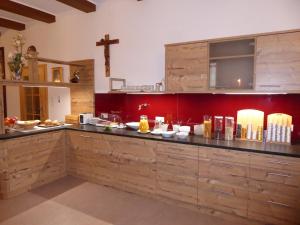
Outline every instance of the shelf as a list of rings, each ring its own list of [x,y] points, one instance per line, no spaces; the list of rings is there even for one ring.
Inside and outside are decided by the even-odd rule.
[[[107,93],[112,94],[154,94],[152,95],[158,94],[156,95],[163,94],[168,94],[165,92],[158,92],[152,91],[154,92],[137,91],[110,91]]]
[[[67,65],[81,67],[85,67],[85,65],[83,65],[75,63],[64,61],[51,59],[43,58],[39,57],[38,60],[38,61],[42,62],[51,63],[58,64]]]
[[[210,57],[210,60],[218,60],[229,59],[233,59],[246,58],[250,58],[254,57],[254,54],[246,54],[244,55],[238,55],[230,56],[214,57]]]
[[[84,84],[78,83],[71,83],[47,82],[35,82],[25,81],[7,80],[0,80],[0,85],[5,86],[19,86],[36,87],[62,87],[69,88],[73,86],[79,86]]]

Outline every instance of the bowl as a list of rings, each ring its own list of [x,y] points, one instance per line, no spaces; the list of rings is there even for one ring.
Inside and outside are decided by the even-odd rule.
[[[190,126],[181,126],[180,128],[179,126],[179,131],[182,132],[189,133],[191,129]]]
[[[134,130],[138,130],[139,128],[139,122],[129,122],[125,124],[127,125],[126,126]]]
[[[179,132],[175,134],[177,135],[176,136],[179,138],[184,139],[188,137],[189,135],[189,133],[185,132]]]
[[[30,120],[26,121],[17,121],[16,123],[18,126],[19,127],[22,129],[27,130],[33,129],[34,127],[40,123],[40,121],[38,120]]]
[[[174,137],[172,136],[177,132],[173,131],[164,131],[161,133],[163,137],[168,138]]]

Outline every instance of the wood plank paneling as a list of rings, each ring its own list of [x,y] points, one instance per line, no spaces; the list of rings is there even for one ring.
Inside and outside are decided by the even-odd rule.
[[[65,170],[65,131],[59,131],[57,132],[52,132],[7,140],[2,143],[3,147],[2,154],[6,154],[5,160],[1,160],[3,168],[3,161],[6,168],[2,171],[1,180],[1,187],[2,197],[7,198],[12,197],[19,194],[52,181],[66,175]]]
[[[3,87],[4,86],[0,85],[0,134],[4,134],[4,102]]]
[[[231,151],[223,149],[206,148],[200,147],[199,150],[199,156],[204,150],[207,157],[199,157],[198,184],[198,205],[201,207],[206,207],[215,210],[227,213],[234,216],[238,216],[247,217],[248,186],[249,168],[249,154],[240,152]]]
[[[194,92],[206,90],[208,86],[208,42],[199,42],[201,43],[187,44],[188,45],[168,46],[166,48],[166,63],[165,67],[166,73],[166,91],[175,92]]]
[[[158,143],[157,150],[157,175],[156,179],[157,185],[157,194],[160,196],[169,198],[177,200],[182,202],[197,205],[197,181],[198,159],[198,146],[187,146],[179,144],[163,143]]]
[[[256,69],[256,90],[270,90],[291,91],[300,89],[300,32],[293,32],[295,33],[277,34],[257,37]]]
[[[80,64],[78,65],[84,65],[84,67],[80,67],[71,65],[70,68],[70,74],[72,75],[75,71],[79,71],[80,75],[80,79],[79,83],[83,85],[81,85],[71,86],[70,90],[71,96],[71,114],[76,115],[81,114],[79,113],[89,112],[94,113],[95,108],[94,93],[94,60],[84,60],[80,61],[74,61],[70,63]]]

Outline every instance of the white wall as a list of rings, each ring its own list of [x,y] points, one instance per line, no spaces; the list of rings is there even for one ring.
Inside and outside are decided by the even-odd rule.
[[[183,0],[146,0],[139,2],[132,0],[104,0],[97,7],[97,13],[85,14],[77,11],[73,11],[57,17],[57,22],[51,25],[39,23],[30,27],[25,33],[28,40],[37,46],[41,56],[66,60],[73,60],[89,58],[95,58],[96,82],[96,92],[106,92],[108,88],[108,80],[104,76],[104,66],[103,47],[96,47],[94,43],[108,33],[114,38],[120,38],[120,44],[111,47],[111,71],[112,77],[124,77],[132,84],[152,84],[161,80],[164,76],[164,44],[169,43],[255,33],[300,28],[300,0]]]
[[[64,60],[77,60],[91,58],[95,59],[96,92],[106,92],[108,88],[108,79],[104,77],[104,66],[103,47],[96,47],[95,43],[107,33],[113,38],[120,38],[120,44],[111,46],[111,71],[112,77],[126,78],[128,84],[153,84],[161,80],[164,76],[164,44],[171,43],[221,37],[240,35],[300,28],[300,0],[183,0],[145,0],[141,2],[134,0],[104,0],[97,7],[97,12],[89,14],[82,13],[78,11],[72,11],[57,16],[57,22],[52,24],[36,23],[28,27],[24,33],[26,37],[28,45],[36,45],[41,57],[53,58]]]

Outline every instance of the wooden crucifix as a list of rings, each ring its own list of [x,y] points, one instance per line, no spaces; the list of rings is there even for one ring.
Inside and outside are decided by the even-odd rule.
[[[104,46],[104,50],[105,64],[105,71],[106,77],[110,77],[110,45],[115,44],[119,44],[119,39],[110,40],[109,38],[109,34],[106,34],[104,39],[102,39],[98,42],[96,42],[96,46]]]

